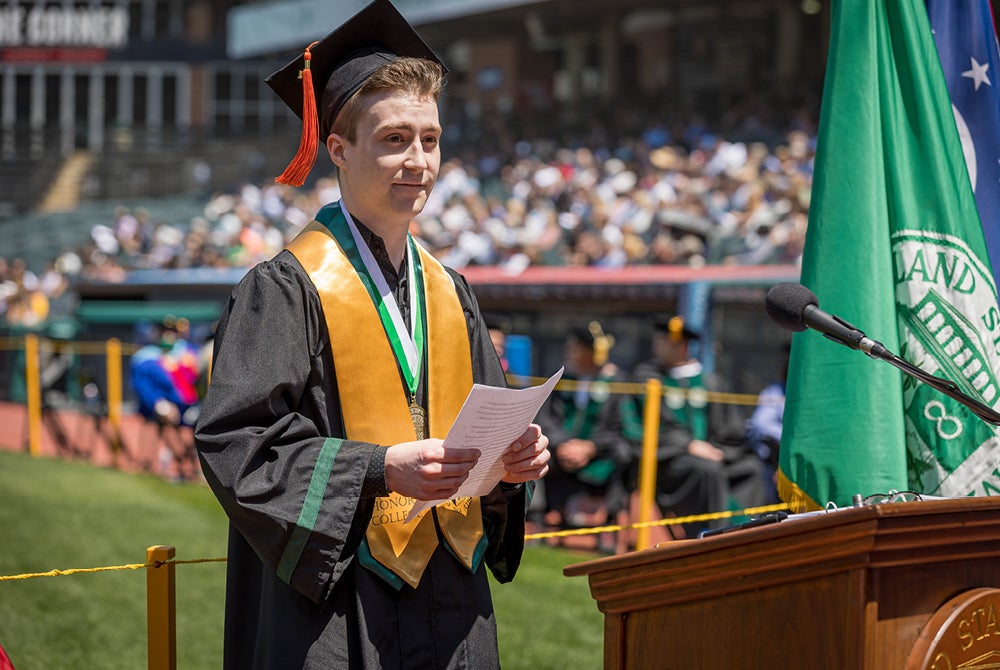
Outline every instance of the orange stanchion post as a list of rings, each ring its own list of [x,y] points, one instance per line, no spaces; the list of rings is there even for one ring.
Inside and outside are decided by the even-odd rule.
[[[639,497],[640,501],[639,522],[644,525],[651,522],[655,500],[657,457],[660,417],[660,408],[662,393],[662,382],[658,379],[652,378],[647,380],[643,424],[643,440],[639,478]],[[651,526],[643,525],[637,530],[636,551],[648,548],[650,544]]]
[[[152,546],[147,548],[146,557],[147,569],[147,645],[149,670],[176,670],[176,611],[175,566],[171,561],[175,555],[175,548],[171,546]]]
[[[117,466],[118,456],[121,446],[121,432],[122,390],[123,386],[122,375],[122,345],[120,339],[112,338],[106,342],[105,350],[106,360],[107,394],[107,411],[110,428],[113,461]]]
[[[28,422],[28,440],[29,452],[34,457],[41,456],[41,439],[42,413],[39,350],[39,337],[33,333],[25,334],[24,346],[25,350],[25,367],[26,395]]]

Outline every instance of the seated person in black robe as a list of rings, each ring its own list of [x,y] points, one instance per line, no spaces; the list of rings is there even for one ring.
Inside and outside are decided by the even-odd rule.
[[[690,342],[700,339],[700,334],[689,327],[680,316],[654,320],[652,342],[653,358],[636,366],[632,376],[635,383],[643,383],[652,378],[662,380],[663,388],[658,439],[656,499],[662,513],[686,516],[728,511],[732,505],[741,509],[762,505],[766,502],[765,476],[761,462],[737,438],[727,445],[725,421],[717,411],[713,416],[708,398],[710,384],[700,362],[690,355]],[[702,528],[728,525],[732,520],[724,519],[710,522],[692,522],[682,526],[686,537],[694,537]],[[638,409],[641,415],[643,402],[640,398]]]
[[[440,167],[438,100],[443,75],[439,61],[387,0],[377,0],[268,80],[304,122],[300,152],[279,181],[300,186],[310,170],[321,140],[339,172],[342,201],[324,206],[282,253],[253,268],[234,291],[216,332],[213,375],[195,433],[205,476],[230,518],[224,664],[227,669],[499,668],[496,626],[486,568],[501,582],[512,580],[520,561],[531,482],[547,472],[547,440],[534,424],[503,453],[505,474],[486,496],[451,499],[478,458],[478,450],[443,448],[442,441],[474,382],[503,386],[505,377],[470,288],[460,275],[442,266],[408,236],[409,225],[426,201]],[[404,524],[415,500],[446,500]]]
[[[605,333],[598,322],[592,321],[587,326],[573,329],[567,337],[565,345],[565,374],[558,390],[551,395],[539,414],[538,421],[551,444],[550,471],[544,483],[547,514],[560,525],[570,527],[593,525],[588,514],[594,500],[601,501],[606,511],[606,518],[598,520],[598,524],[614,522],[618,513],[626,507],[627,497],[625,478],[635,450],[624,433],[622,406],[631,398],[613,390],[613,385],[625,381],[617,367],[607,360],[614,338]]]

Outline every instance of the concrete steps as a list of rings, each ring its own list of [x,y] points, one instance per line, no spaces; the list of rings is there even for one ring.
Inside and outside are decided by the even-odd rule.
[[[43,213],[71,211],[77,207],[81,200],[84,179],[94,163],[94,156],[88,151],[76,151],[64,160],[50,186],[46,192],[39,207],[39,212]]]

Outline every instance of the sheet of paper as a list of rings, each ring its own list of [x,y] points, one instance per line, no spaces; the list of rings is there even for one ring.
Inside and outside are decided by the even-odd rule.
[[[502,456],[510,444],[524,433],[561,377],[565,369],[561,368],[542,385],[521,389],[511,389],[474,384],[458,416],[443,442],[446,447],[479,449],[481,453],[479,460],[456,494],[456,498],[486,495],[497,485],[505,471]],[[446,500],[416,501],[405,521],[409,521],[422,511]]]

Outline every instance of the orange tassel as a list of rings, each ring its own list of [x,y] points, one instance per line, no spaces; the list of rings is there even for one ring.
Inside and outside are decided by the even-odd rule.
[[[316,160],[318,148],[318,127],[319,123],[311,69],[311,48],[317,43],[313,42],[304,52],[304,69],[299,73],[303,83],[302,134],[297,153],[281,175],[275,178],[276,182],[297,187],[302,186],[312,169]]]

